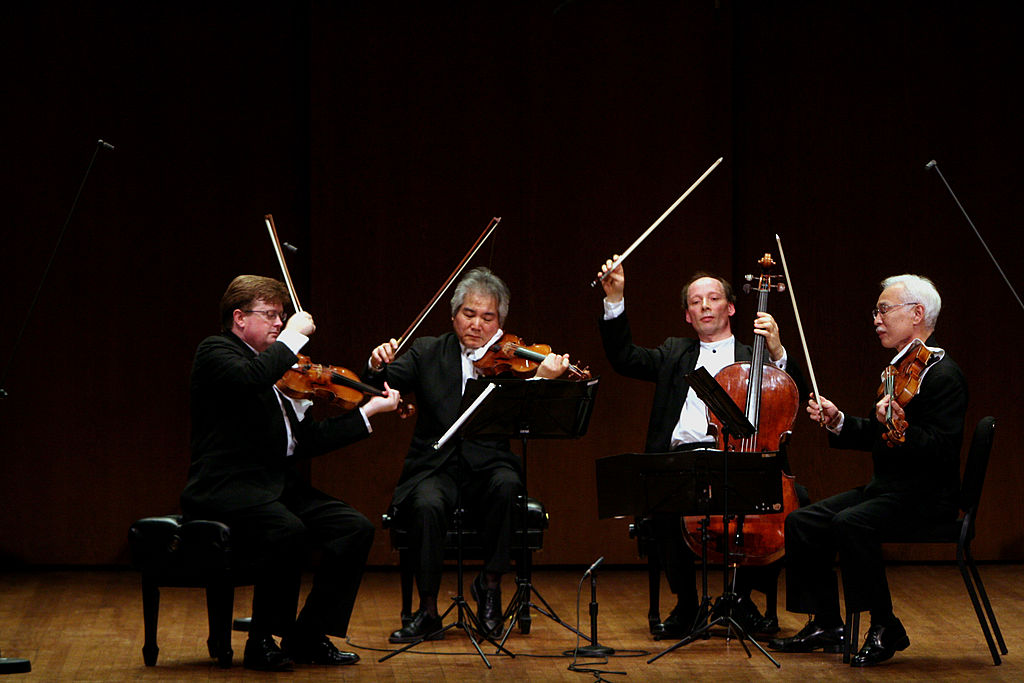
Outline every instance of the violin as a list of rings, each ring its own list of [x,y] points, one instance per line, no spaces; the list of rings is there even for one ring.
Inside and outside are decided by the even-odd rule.
[[[892,406],[893,402],[898,403],[902,409],[919,392],[923,373],[931,362],[934,354],[920,339],[915,339],[910,343],[910,348],[900,360],[898,365],[888,365],[881,374],[881,382],[877,395],[879,399],[886,395],[892,397],[886,411],[886,432],[882,437],[890,448],[905,442],[905,432],[909,425],[906,420],[895,415]]]
[[[501,339],[490,347],[483,357],[473,363],[483,376],[493,376],[508,372],[521,376],[531,375],[551,352],[551,346],[544,344],[524,345],[520,337],[506,333]],[[581,368],[571,364],[567,370],[570,380],[586,380],[591,378],[591,373],[588,367]]]
[[[766,364],[766,342],[763,336],[755,335],[752,359],[731,364],[719,371],[715,379],[736,403],[756,430],[753,435],[740,439],[738,444],[727,442],[724,427],[715,415],[709,422],[717,428],[716,445],[720,450],[751,452],[777,451],[789,438],[799,406],[799,392],[794,381],[789,375],[772,364]],[[774,514],[731,515],[726,523],[721,520],[710,520],[706,530],[713,542],[708,554],[710,559],[721,561],[728,555],[729,561],[744,565],[760,566],[769,564],[784,556],[784,521],[789,512],[799,507],[794,475],[781,472],[782,504]],[[784,287],[770,271],[775,264],[769,253],[759,261],[762,271],[756,289],[758,293],[758,311],[767,311],[768,293],[774,289],[781,291]],[[702,518],[684,517],[684,542],[700,556]],[[749,284],[744,289],[754,289]]]
[[[298,353],[298,363],[288,370],[276,384],[281,392],[293,399],[305,399],[324,402],[339,406],[347,411],[356,407],[368,396],[385,397],[385,392],[360,382],[357,375],[346,368],[312,363],[309,357]]]

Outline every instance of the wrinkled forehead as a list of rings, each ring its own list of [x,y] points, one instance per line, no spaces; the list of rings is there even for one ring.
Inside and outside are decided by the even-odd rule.
[[[713,294],[718,294],[723,297],[725,296],[724,288],[721,282],[715,278],[707,277],[703,277],[696,280],[688,286],[687,300],[693,297],[701,297]]]

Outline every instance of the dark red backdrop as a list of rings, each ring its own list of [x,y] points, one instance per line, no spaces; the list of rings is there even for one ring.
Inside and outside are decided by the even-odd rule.
[[[0,358],[5,363],[98,137],[118,146],[98,157],[5,385],[11,396],[0,404],[4,470],[0,482],[0,563],[123,563],[127,528],[136,517],[175,510],[188,459],[188,377],[193,347],[217,326],[216,304],[229,279],[242,271],[277,275],[261,215],[273,212],[282,238],[301,247],[291,270],[319,329],[308,350],[314,358],[357,369],[375,343],[401,333],[493,215],[504,218],[495,239],[476,259],[504,277],[514,292],[507,330],[573,354],[603,376],[590,431],[580,441],[531,444],[529,490],[547,503],[553,520],[541,563],[634,562],[624,520],[597,521],[593,459],[642,448],[651,388],[609,372],[595,329],[600,297],[586,285],[602,259],[625,248],[719,155],[726,160],[628,262],[628,302],[637,342],[654,346],[667,335],[689,333],[678,305],[678,286],[695,268],[717,270],[738,281],[783,236],[821,391],[854,412],[866,413],[888,354],[877,346],[868,317],[881,277],[910,270],[934,277],[945,299],[937,335],[968,374],[972,393],[968,422],[993,413],[1000,421],[976,554],[984,559],[1022,559],[1024,518],[1014,434],[1024,425],[1015,342],[1024,332],[1024,314],[927,161],[936,158],[1008,275],[1020,288],[1024,275],[1013,228],[1021,213],[1019,89],[1009,10],[914,3],[618,3],[555,0],[518,6],[430,9],[398,3],[294,3],[296,8],[136,5],[127,11],[98,3],[46,3],[15,11],[3,49],[7,69],[4,249],[0,255],[8,295]],[[376,421],[374,439],[316,461],[309,469],[314,482],[376,518],[388,502],[412,427],[388,415]],[[827,451],[819,430],[799,420],[790,459],[815,498],[864,482],[871,468],[867,455]],[[803,358],[788,298],[773,302],[790,353]],[[443,306],[424,323],[422,334],[442,333],[450,324]],[[736,327],[747,340],[753,304],[741,301]],[[381,564],[395,561],[380,533],[371,560]],[[927,548],[913,557],[947,557]]]

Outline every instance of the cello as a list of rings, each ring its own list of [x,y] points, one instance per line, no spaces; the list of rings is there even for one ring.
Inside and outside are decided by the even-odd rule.
[[[777,451],[789,438],[799,405],[799,391],[791,376],[770,363],[766,365],[766,343],[764,335],[755,335],[751,361],[735,362],[723,369],[714,377],[741,409],[755,429],[753,435],[728,443],[721,423],[713,414],[708,421],[716,427],[716,447],[722,450],[746,452]],[[729,516],[726,530],[722,518],[712,519],[708,526],[708,560],[722,561],[727,551],[730,560],[742,565],[769,565],[784,555],[784,522],[787,514],[799,506],[795,485],[795,477],[784,472],[781,476],[783,507],[780,513]],[[758,262],[762,270],[756,288],[758,295],[757,312],[767,311],[768,295],[772,290],[782,291],[785,287],[770,270],[776,264],[767,252]],[[699,556],[701,552],[701,517],[684,517],[684,539],[691,550]],[[748,283],[743,289],[749,291],[753,288]]]

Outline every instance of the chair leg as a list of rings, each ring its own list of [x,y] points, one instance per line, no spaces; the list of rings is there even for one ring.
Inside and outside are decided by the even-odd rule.
[[[654,627],[658,625],[662,622],[660,614],[661,565],[658,553],[648,546],[645,548],[648,562],[649,604],[648,615],[649,629],[653,632]]]
[[[524,557],[521,549],[515,552],[519,553],[515,556],[517,583],[516,587],[518,592],[520,585],[532,587],[532,549],[528,548]],[[532,617],[530,607],[531,594],[527,592],[524,600],[520,601],[518,608],[517,622],[520,633],[527,636],[532,630]]]
[[[974,579],[974,582],[977,588],[999,647],[1001,654],[1006,655],[1008,651],[996,619],[992,606],[981,578],[973,558],[970,553],[968,547],[966,555],[968,566]]]
[[[411,621],[412,617],[412,597],[414,577],[414,572],[409,550],[399,550],[399,558],[401,589],[401,622],[403,627]]]
[[[995,665],[1001,665],[1001,659],[995,643],[976,590],[971,580],[971,573],[980,578],[973,566],[973,559],[971,559],[972,571],[968,573],[967,562],[967,549],[958,544],[957,555],[957,563],[970,599],[974,608],[979,623],[981,627]],[[988,610],[991,615],[990,606]]]
[[[208,648],[210,656],[218,661],[219,667],[230,668],[232,664],[233,653],[231,641],[233,603],[234,597],[234,586],[229,583],[218,583],[208,585],[206,591],[209,627]]]
[[[142,580],[142,588],[144,623],[145,641],[142,649],[145,665],[151,667],[156,665],[159,651],[156,640],[160,595],[158,584],[143,575]]]
[[[848,609],[846,622],[844,631],[843,658],[843,664],[850,664],[852,652],[855,652],[858,648],[860,621],[860,613]]]

